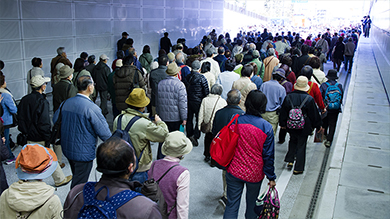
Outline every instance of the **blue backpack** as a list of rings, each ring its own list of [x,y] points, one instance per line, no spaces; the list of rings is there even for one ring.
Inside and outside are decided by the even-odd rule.
[[[326,83],[328,87],[325,92],[324,102],[328,109],[333,110],[337,110],[341,108],[342,94],[342,93],[339,87],[337,81],[336,84],[332,85],[328,82],[326,82]]]
[[[78,214],[78,218],[86,219],[87,218],[117,218],[116,210],[123,205],[132,199],[138,196],[142,196],[142,194],[129,190],[125,190],[115,195],[110,198],[109,190],[106,186],[102,186],[100,189],[95,192],[95,188],[96,182],[89,182],[84,185],[83,192],[84,204]],[[104,188],[107,190],[107,195],[104,201],[96,199],[97,194]]]

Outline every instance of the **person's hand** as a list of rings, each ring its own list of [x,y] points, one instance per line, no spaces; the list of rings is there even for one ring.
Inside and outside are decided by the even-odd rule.
[[[274,188],[276,186],[276,182],[272,180],[273,181],[269,181],[268,185],[272,188]]]
[[[323,115],[326,111],[327,111],[325,107],[322,112]]]
[[[3,98],[3,97],[0,92],[0,104],[2,102]]]
[[[3,144],[5,144],[5,140],[6,141],[5,137],[2,137]],[[2,98],[1,97],[1,99],[2,99]]]
[[[286,129],[286,127],[279,127],[282,129]]]
[[[161,119],[156,113],[155,115],[155,122],[157,122],[161,121]]]
[[[319,133],[320,133],[324,131],[324,128],[323,127],[319,127],[321,128],[316,132]]]
[[[186,124],[186,120],[183,120],[182,125],[185,126]]]

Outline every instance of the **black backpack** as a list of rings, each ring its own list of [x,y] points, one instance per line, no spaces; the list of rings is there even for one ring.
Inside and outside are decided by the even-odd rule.
[[[131,147],[135,150],[129,134],[129,131],[132,126],[137,120],[141,118],[142,117],[136,116],[134,116],[127,125],[124,130],[121,130],[122,124],[122,118],[124,114],[122,114],[118,117],[117,124],[117,128],[114,132],[111,137],[118,137],[124,140],[129,143]],[[142,157],[143,151],[144,150],[142,150],[139,157],[136,157],[136,165],[134,170],[130,177],[131,179],[136,172],[138,168],[139,163],[139,159]]]

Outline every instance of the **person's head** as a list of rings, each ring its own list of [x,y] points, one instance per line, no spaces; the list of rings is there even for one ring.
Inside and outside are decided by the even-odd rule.
[[[168,32],[165,32],[164,35],[164,37],[168,37],[169,33],[168,35]]]
[[[37,57],[34,57],[31,61],[33,67],[42,67],[42,59]]]
[[[213,57],[213,56],[215,53],[215,48],[213,47],[209,47],[211,48],[207,49],[206,53],[207,57]]]
[[[107,63],[108,59],[109,59],[107,55],[106,54],[102,54],[101,56],[100,54],[99,60],[105,63]]]
[[[297,90],[307,92],[310,88],[310,86],[308,84],[308,78],[302,75],[298,77],[296,82],[294,86],[294,89]]]
[[[241,39],[238,39],[237,41],[237,45],[240,46],[242,46],[243,42]]]
[[[184,61],[184,56],[182,52],[180,52],[176,54],[176,62],[179,63],[183,63]]]
[[[230,50],[226,50],[224,55],[225,55],[226,58],[230,58],[232,54]]]
[[[160,49],[158,53],[158,55],[159,57],[165,55],[167,55],[165,50],[164,49]]]
[[[308,54],[314,54],[315,50],[315,48],[313,47],[309,47],[309,51]]]
[[[210,71],[211,70],[211,66],[210,62],[203,62],[201,68],[201,73],[205,73]]]
[[[350,36],[348,39],[348,42],[352,42],[353,40],[352,36],[351,38]]]
[[[320,63],[321,65],[320,59],[316,56],[313,57],[312,56],[309,62],[309,65],[314,69],[319,69],[320,67]]]
[[[5,76],[2,74],[0,76],[0,88],[5,88],[6,86]]]
[[[255,75],[257,74],[258,68],[257,64],[253,62],[247,64],[250,64],[253,68],[252,74]]]
[[[286,65],[290,67],[292,66],[292,58],[288,55],[284,55],[281,61],[281,63]]]
[[[5,66],[4,62],[1,60],[0,61],[0,70],[2,70]]]
[[[41,180],[47,178],[52,175],[52,173],[56,170],[58,163],[57,157],[53,150],[45,147],[39,144],[26,144],[22,149],[15,161],[15,166],[18,177],[21,180]]]
[[[309,51],[309,46],[305,44],[303,45],[302,45],[301,49],[302,55],[307,55]]]
[[[132,65],[134,61],[134,57],[130,54],[129,55],[124,57],[123,61],[123,65]]]
[[[144,89],[140,88],[134,88],[125,101],[125,102],[130,108],[143,112],[146,106],[150,103],[150,99],[146,96],[145,91]]]
[[[65,47],[59,47],[57,50],[57,54],[61,56],[63,55],[64,52],[65,54]]]
[[[175,61],[175,57],[174,53],[171,52],[167,54],[167,56],[170,64],[171,63]]]
[[[278,41],[281,41],[283,38],[280,34],[277,38]]]
[[[251,77],[251,76],[253,72],[253,66],[249,64],[247,64],[243,66],[241,70],[241,76],[244,77]]]
[[[233,71],[236,65],[234,58],[230,58],[226,60],[225,65],[225,69],[228,71]]]
[[[224,47],[219,47],[218,49],[218,53],[219,55],[223,55],[225,52],[225,51]]]
[[[267,53],[268,53],[269,56],[274,56],[275,54],[275,49],[273,48],[269,48]]]
[[[183,47],[182,43],[177,43],[176,48],[178,50],[182,50],[183,48]]]
[[[327,74],[326,77],[327,78],[330,80],[334,80],[338,79],[337,72],[338,71],[334,69],[330,69]]]
[[[123,60],[121,59],[117,59],[115,63],[115,65],[118,69],[119,68],[123,66]]]
[[[227,98],[226,100],[228,105],[238,105],[240,103],[241,97],[241,93],[240,91],[236,89],[234,89],[230,90],[227,94]]]
[[[112,137],[107,140],[98,146],[96,153],[97,171],[101,172],[105,176],[111,178],[124,178],[128,179],[129,176],[134,169],[135,163],[135,153],[133,148],[124,140],[120,138],[116,137]]]
[[[252,53],[252,57],[255,58],[259,58],[260,56],[259,51],[257,50],[253,50]]]
[[[91,76],[85,75],[84,76],[80,76],[77,80],[77,88],[79,93],[82,93],[88,96],[93,93],[94,89],[94,82]]]
[[[301,69],[301,73],[300,75],[307,77],[307,78],[309,81],[312,76],[313,72],[313,68],[311,66],[307,65],[305,66]]]
[[[223,89],[222,85],[218,84],[214,84],[211,88],[210,93],[213,94],[217,95],[221,95],[223,91]]]
[[[130,55],[136,56],[137,54],[136,49],[135,51],[135,47],[134,49],[133,47],[129,49],[129,54],[132,54]]]
[[[126,44],[132,47],[134,42],[135,41],[131,38],[129,38],[126,40]]]
[[[124,38],[126,38],[130,35],[126,32],[122,32],[122,37]]]
[[[90,65],[91,64],[95,63],[95,55],[92,55],[88,57],[88,61]],[[122,52],[123,52],[123,51],[122,50]]]
[[[193,71],[199,72],[199,71],[201,67],[199,60],[194,60],[191,65]]]
[[[84,64],[84,60],[81,58],[77,58],[74,63],[74,66],[73,67],[75,72],[79,72],[84,69],[85,69]]]
[[[162,150],[161,151],[163,155],[174,157],[182,159],[183,156],[191,152],[193,146],[190,140],[186,137],[184,133],[179,131],[174,131],[169,133],[166,137],[164,142],[162,146]]]
[[[88,53],[84,52],[83,51],[80,55],[80,58],[84,59],[82,60],[87,60],[88,56]]]
[[[238,63],[238,64],[242,62],[243,60],[244,55],[240,53],[235,55],[236,63]]]
[[[167,68],[166,72],[169,76],[173,76],[176,77],[181,70],[181,68],[177,66],[176,62],[173,62],[169,64]]]
[[[344,39],[343,37],[339,37],[338,40],[338,42],[342,43]]]
[[[74,69],[70,68],[68,65],[64,65],[64,66],[60,68],[59,73],[60,73],[59,75],[61,79],[65,79],[70,78],[70,80],[73,76]]]
[[[255,50],[256,49],[256,45],[254,43],[250,43],[249,46],[249,50]]]
[[[277,80],[279,82],[283,81],[285,78],[285,74],[286,74],[284,69],[282,68],[277,69],[275,72],[273,72],[272,76],[273,80]]]
[[[50,77],[44,77],[40,75],[35,75],[37,76],[32,77],[30,83],[31,86],[33,90],[37,91],[41,93],[45,90],[48,82],[50,82]]]
[[[258,90],[253,90],[249,92],[245,101],[246,113],[250,115],[259,116],[260,118],[261,114],[262,114],[266,112],[267,99],[265,95],[265,94]]]
[[[162,55],[158,57],[158,64],[161,66],[166,66],[169,64],[168,57],[166,55]]]
[[[150,46],[149,45],[145,45],[143,48],[143,53],[150,53]]]
[[[322,37],[322,39],[325,39],[327,35],[328,34],[323,34]]]
[[[119,52],[118,50],[116,54],[118,59],[123,59],[125,55],[123,50],[119,50]]]

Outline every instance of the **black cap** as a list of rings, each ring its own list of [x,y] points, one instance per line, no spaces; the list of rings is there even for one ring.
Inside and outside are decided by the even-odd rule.
[[[126,32],[124,32],[123,31],[122,36],[128,36],[130,35]]]

